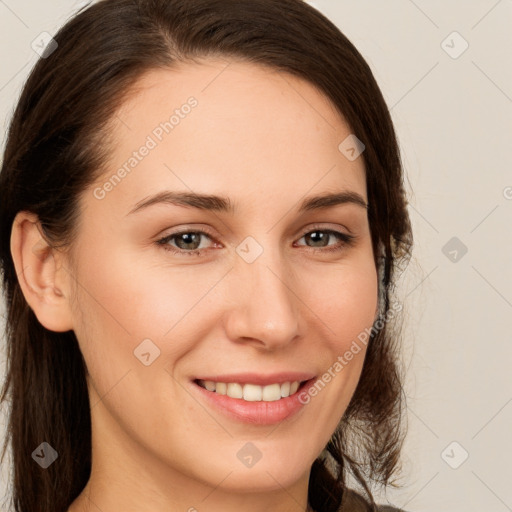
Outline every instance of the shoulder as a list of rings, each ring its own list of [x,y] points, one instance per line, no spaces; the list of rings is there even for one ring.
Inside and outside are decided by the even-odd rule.
[[[367,512],[371,511],[369,502],[359,494],[355,491],[351,489],[345,489],[342,505],[339,509],[339,512]],[[406,512],[401,509],[388,505],[378,505],[378,512]]]

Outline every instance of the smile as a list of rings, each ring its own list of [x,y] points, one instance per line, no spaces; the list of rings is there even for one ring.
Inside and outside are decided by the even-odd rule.
[[[225,395],[231,398],[240,399],[251,402],[263,401],[268,402],[277,401],[295,394],[300,386],[304,382],[296,381],[291,381],[280,383],[275,383],[263,386],[247,383],[246,384],[234,382],[227,383],[223,382],[218,382],[207,380],[197,380],[196,383],[203,388],[211,392],[214,392],[220,395]]]
[[[284,371],[271,374],[265,374],[261,372],[249,372],[232,374],[204,375],[191,379],[192,393],[215,413],[220,413],[233,421],[246,423],[254,425],[266,425],[275,424],[294,417],[304,408],[304,403],[299,399],[301,394],[313,386],[316,380],[316,373],[296,371]]]

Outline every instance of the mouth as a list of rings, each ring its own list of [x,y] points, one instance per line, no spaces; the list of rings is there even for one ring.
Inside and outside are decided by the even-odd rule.
[[[255,372],[218,375],[204,375],[199,378],[191,379],[193,394],[213,411],[221,414],[233,421],[254,425],[270,425],[285,421],[298,421],[308,401],[301,400],[302,393],[307,393],[308,389],[316,383],[316,375],[311,373],[285,371],[280,373],[265,374]]]
[[[300,381],[296,380],[292,381],[278,382],[262,385],[238,382],[219,382],[211,380],[195,379],[194,383],[207,391],[235,399],[243,400],[249,402],[272,402],[279,401],[299,393],[306,383],[311,379]]]

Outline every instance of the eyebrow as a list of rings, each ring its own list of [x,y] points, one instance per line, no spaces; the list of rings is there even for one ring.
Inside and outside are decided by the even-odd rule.
[[[167,191],[163,191],[140,201],[129,211],[128,215],[142,210],[156,204],[169,204],[194,208],[202,210],[222,212],[233,214],[237,211],[235,205],[228,197],[188,192]],[[343,204],[354,204],[360,206],[365,209],[368,209],[368,205],[364,198],[358,193],[351,191],[341,191],[343,192],[325,194],[308,197],[301,202],[298,212],[301,213],[306,211],[317,210],[328,208]]]

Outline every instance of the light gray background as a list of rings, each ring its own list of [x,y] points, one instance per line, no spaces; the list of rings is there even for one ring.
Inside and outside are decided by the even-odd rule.
[[[414,258],[400,282],[400,296],[406,302],[405,360],[409,370],[407,384],[409,433],[404,452],[403,488],[388,492],[385,499],[412,512],[512,512],[511,460],[512,386],[509,367],[512,360],[512,339],[509,322],[512,311],[512,179],[510,150],[512,131],[512,0],[387,0],[318,0],[311,2],[337,24],[367,59],[382,89],[397,128],[409,183],[410,210],[415,236]],[[53,35],[80,3],[61,0],[0,0],[0,117],[3,145],[7,124],[24,79],[38,57],[31,48],[32,41],[44,30]],[[454,247],[443,248],[453,236],[468,248],[466,255]],[[6,495],[6,468],[2,469],[0,497]],[[469,457],[460,465],[466,451]]]

